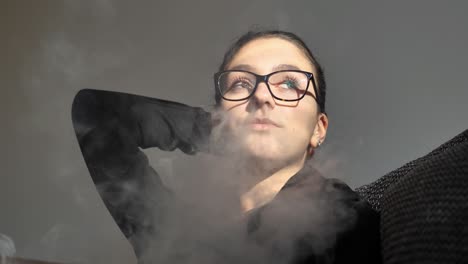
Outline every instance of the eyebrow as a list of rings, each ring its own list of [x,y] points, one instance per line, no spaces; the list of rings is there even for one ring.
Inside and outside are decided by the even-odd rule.
[[[300,68],[294,65],[288,64],[281,64],[274,66],[272,69],[273,73],[274,71],[289,70],[301,70]],[[243,70],[253,72],[255,71],[255,68],[248,64],[240,64],[230,68],[229,70]]]
[[[239,70],[254,71],[254,68],[251,66],[247,64],[241,64],[234,66],[227,70]]]
[[[288,70],[301,70],[300,68],[294,65],[288,64],[280,64],[278,65],[274,67],[273,66],[273,71]]]

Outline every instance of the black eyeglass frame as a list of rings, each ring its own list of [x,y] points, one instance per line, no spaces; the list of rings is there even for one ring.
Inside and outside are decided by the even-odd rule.
[[[266,75],[260,75],[249,71],[243,70],[224,70],[226,71],[221,71],[214,74],[214,78],[215,86],[218,91],[223,99],[229,101],[241,101],[249,99],[255,92],[260,82],[264,82],[273,98],[277,99],[277,100],[290,102],[297,101],[301,100],[307,94],[310,82],[312,82],[313,87],[315,94],[310,94],[314,99],[318,105],[320,105],[317,88],[314,77],[314,74],[310,72],[299,70],[283,70],[272,72]],[[272,91],[268,82],[269,78],[273,75],[282,72],[295,72],[302,73],[306,75],[308,79],[306,88],[303,92],[302,96],[296,99],[286,99],[280,98],[274,95]],[[254,87],[251,92],[247,97],[240,99],[231,99],[225,98],[223,93],[220,87],[220,77],[224,74],[231,72],[242,72],[251,74],[256,77],[256,82]]]

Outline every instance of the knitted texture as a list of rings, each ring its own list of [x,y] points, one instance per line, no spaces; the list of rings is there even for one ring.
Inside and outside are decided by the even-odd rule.
[[[384,263],[468,263],[468,141],[451,148],[443,153],[433,156],[420,164],[398,182],[389,187],[382,199],[381,224],[382,244]]]
[[[381,211],[381,202],[385,192],[390,186],[399,182],[401,178],[402,178],[409,173],[420,164],[424,163],[427,160],[431,159],[435,156],[439,155],[456,146],[463,143],[468,141],[468,129],[466,130],[442,145],[432,151],[428,154],[424,156],[414,160],[407,163],[401,167],[386,174],[370,184],[364,185],[355,190],[370,203],[373,209],[377,211]]]
[[[373,208],[381,212],[381,235],[383,264],[402,263],[468,263],[468,129],[462,133],[423,157],[410,162],[398,169],[389,173],[371,184],[358,188],[358,192],[369,200]]]

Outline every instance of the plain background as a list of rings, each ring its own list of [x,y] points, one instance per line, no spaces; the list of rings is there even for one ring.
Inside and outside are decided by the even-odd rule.
[[[1,126],[0,231],[15,240],[18,256],[81,263],[135,263],[133,253],[101,202],[90,179],[75,138],[70,118],[70,108],[74,94],[83,87],[126,92],[178,101],[193,105],[208,105],[212,103],[212,77],[226,48],[235,38],[251,28],[273,28],[293,31],[304,38],[324,66],[328,83],[327,108],[330,119],[329,135],[316,158],[316,163],[326,176],[340,178],[355,187],[368,183],[411,160],[424,154],[468,128],[468,71],[467,1],[316,1],[312,0],[202,1],[28,1],[2,0],[0,6],[0,81],[1,93],[0,100]],[[173,161],[151,149],[148,153],[152,162],[170,170]]]

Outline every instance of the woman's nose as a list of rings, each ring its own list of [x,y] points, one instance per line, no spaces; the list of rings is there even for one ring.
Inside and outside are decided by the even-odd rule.
[[[260,104],[270,103],[273,107],[274,103],[274,99],[271,94],[266,83],[264,82],[260,82],[262,83],[259,83],[252,97],[256,100],[255,101],[259,103]]]

